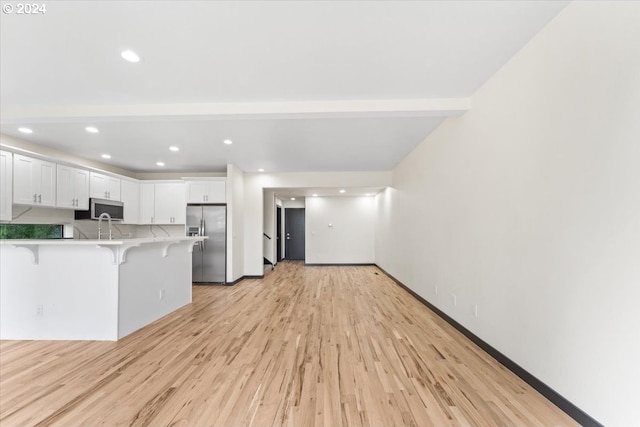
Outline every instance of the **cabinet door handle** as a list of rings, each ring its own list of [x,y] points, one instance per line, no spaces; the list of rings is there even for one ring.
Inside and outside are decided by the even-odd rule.
[[[37,201],[37,194],[34,194],[33,197],[33,202],[36,203]]]
[[[38,194],[38,203],[40,203],[41,205],[42,201],[41,202],[42,198],[41,193],[39,196]]]
[[[154,223],[154,219],[155,218],[151,217],[151,223]]]

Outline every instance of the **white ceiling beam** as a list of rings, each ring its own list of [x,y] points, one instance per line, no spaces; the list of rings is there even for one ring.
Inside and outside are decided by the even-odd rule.
[[[313,101],[260,102],[198,103],[116,105],[93,105],[21,108],[4,108],[0,117],[1,123],[73,121],[77,119],[132,121],[162,119],[192,120],[207,119],[242,119],[311,118],[372,117],[445,117],[461,115],[470,108],[471,98],[445,98],[443,99],[397,99],[363,100]]]

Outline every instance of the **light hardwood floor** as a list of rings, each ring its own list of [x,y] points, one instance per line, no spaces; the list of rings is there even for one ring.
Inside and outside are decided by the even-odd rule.
[[[0,343],[0,426],[94,426],[101,425],[162,426],[385,426],[574,426],[575,422],[391,281],[376,267],[306,267],[300,262],[282,262],[262,280],[246,280],[232,287],[194,287],[193,303],[118,342],[60,342],[4,341]]]

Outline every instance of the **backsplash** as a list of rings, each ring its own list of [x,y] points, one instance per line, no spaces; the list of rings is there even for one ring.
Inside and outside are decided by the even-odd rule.
[[[185,236],[186,234],[184,225],[137,225],[136,228],[137,238],[155,237],[180,236]]]
[[[161,237],[174,236],[185,236],[185,229],[184,225],[131,225],[114,222],[112,225],[112,236],[114,239],[133,238]],[[78,220],[74,222],[74,228],[73,239],[98,239],[98,222],[93,220]],[[108,225],[107,221],[103,221],[102,225],[103,231],[103,236],[108,235]]]
[[[98,221],[90,220],[76,220],[74,223],[74,228],[73,239],[98,239]],[[136,225],[126,225],[113,222],[112,225],[112,236],[115,239],[130,238],[138,237],[136,235]],[[106,220],[102,222],[102,227],[103,237],[108,235],[108,223]]]

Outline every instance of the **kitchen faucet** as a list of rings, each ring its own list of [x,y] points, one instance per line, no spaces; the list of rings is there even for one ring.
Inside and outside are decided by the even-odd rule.
[[[107,217],[108,221],[109,235],[109,240],[112,240],[112,224],[111,217],[108,213],[104,212],[99,216],[98,221],[98,239],[101,240],[101,226],[103,218]]]

